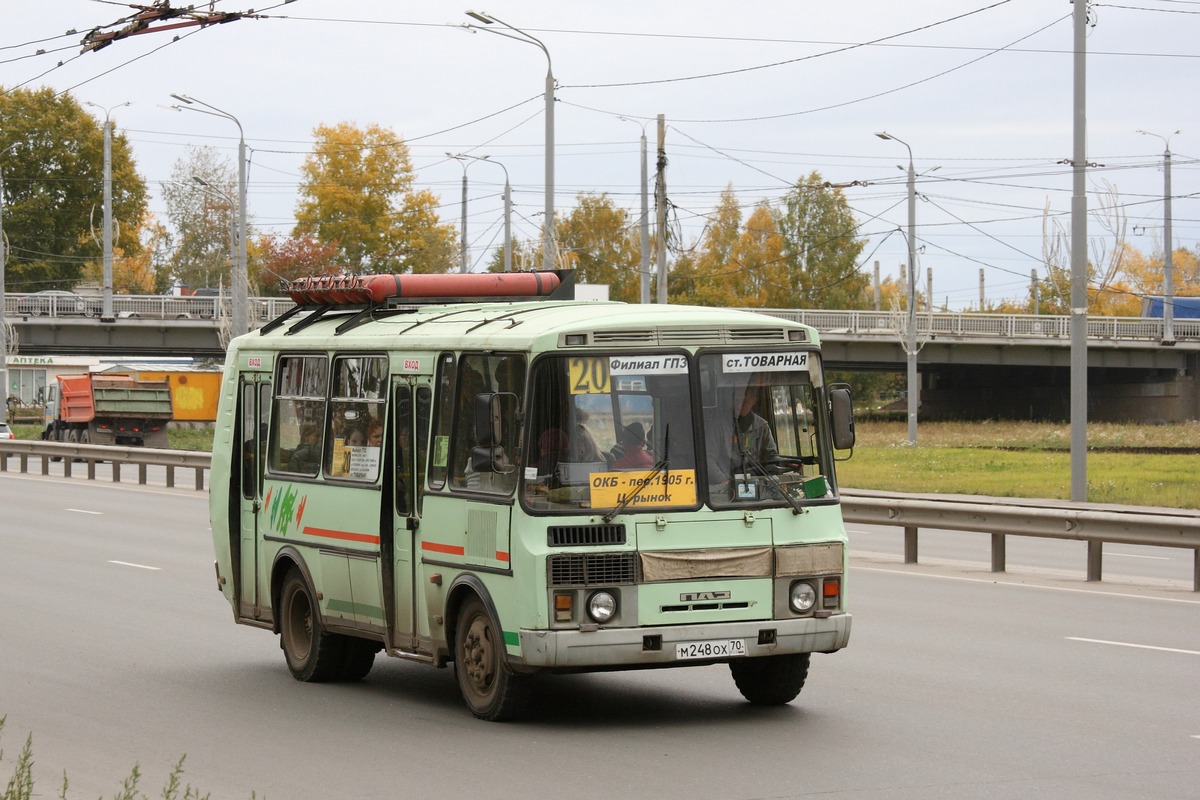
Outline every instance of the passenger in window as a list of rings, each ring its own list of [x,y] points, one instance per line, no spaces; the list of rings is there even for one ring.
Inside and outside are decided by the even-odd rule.
[[[347,437],[346,442],[346,447],[361,447],[367,445],[367,436],[362,428],[357,426],[352,429]]]
[[[301,431],[301,442],[291,454],[288,466],[289,470],[294,472],[311,473],[315,472],[320,459],[320,435],[318,429],[312,425],[305,425]]]
[[[368,446],[375,447],[381,447],[382,443],[382,422],[378,420],[373,420],[370,424],[366,438]]]
[[[652,457],[646,450],[646,442],[644,429],[641,423],[635,422],[621,429],[618,440],[624,451],[619,457],[614,458],[611,466],[615,469],[635,469],[652,467],[654,462]]]

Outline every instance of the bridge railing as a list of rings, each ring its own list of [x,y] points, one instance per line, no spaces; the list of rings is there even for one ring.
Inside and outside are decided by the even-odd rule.
[[[958,312],[927,312],[916,315],[918,337],[934,338],[939,336],[1017,340],[1070,340],[1070,320],[1068,316]],[[764,308],[750,310],[811,325],[823,333],[895,338],[904,330],[907,318],[904,312],[861,310],[809,310]],[[113,314],[119,318],[189,319],[226,320],[232,313],[230,297],[195,297],[113,295]],[[22,317],[95,317],[99,315],[100,297],[90,295],[10,294],[5,295],[5,314],[10,320]],[[1087,336],[1091,340],[1161,341],[1165,323],[1159,318],[1111,317],[1090,316],[1087,322]],[[283,297],[249,297],[249,314],[252,321],[260,325],[280,315],[293,306],[293,301]],[[1173,326],[1176,342],[1200,343],[1200,319],[1176,318]]]
[[[950,313],[920,313],[916,318],[918,337],[948,336],[968,338],[979,337],[1014,340],[1025,339],[1070,340],[1070,317],[1064,316],[954,312]],[[821,332],[859,336],[899,337],[905,329],[907,318],[903,312],[776,309],[748,309],[809,325]],[[1162,340],[1164,320],[1155,318],[1117,317],[1093,317],[1087,320],[1087,335],[1090,340]],[[1176,319],[1173,324],[1176,341],[1200,341],[1200,319]]]
[[[1079,503],[1046,499],[1003,498],[957,495],[913,494],[846,489],[841,493],[842,513],[846,522],[903,527],[905,563],[916,563],[918,555],[918,532],[920,528],[981,532],[991,534],[991,570],[1005,572],[1005,536],[1016,535],[1087,541],[1087,580],[1098,581],[1102,578],[1102,545],[1107,542],[1192,549],[1193,555],[1193,590],[1200,593],[1200,511],[1192,510]],[[21,440],[0,440],[0,473],[10,471],[10,458],[22,474],[35,469],[42,475],[50,475],[52,463],[61,463],[64,477],[73,477],[73,464],[82,460],[87,479],[97,480],[97,464],[110,463],[112,481],[120,482],[124,465],[137,466],[139,484],[148,483],[148,466],[155,465],[166,468],[166,486],[173,487],[176,468],[194,470],[196,491],[205,490],[204,472],[211,468],[211,453],[203,452],[116,447]]]

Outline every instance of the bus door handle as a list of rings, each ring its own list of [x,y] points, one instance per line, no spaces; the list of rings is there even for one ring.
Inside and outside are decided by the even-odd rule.
[[[419,529],[420,521],[419,517],[410,516],[406,518],[406,529],[409,531],[416,531]]]

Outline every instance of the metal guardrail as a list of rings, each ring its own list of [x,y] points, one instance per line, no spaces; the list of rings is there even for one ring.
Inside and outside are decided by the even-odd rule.
[[[918,529],[923,528],[991,533],[991,569],[996,572],[1005,572],[1005,536],[1016,535],[1083,541],[1087,543],[1087,581],[1100,581],[1102,576],[1102,547],[1105,542],[1193,549],[1193,590],[1200,593],[1200,511],[1154,507],[1077,503],[1047,499],[1000,498],[962,495],[930,495],[842,490],[843,517],[847,522],[904,527],[904,561],[916,564],[918,556]]]
[[[1001,498],[959,495],[925,495],[845,489],[842,493],[842,514],[847,522],[904,528],[904,562],[916,564],[918,555],[918,532],[920,528],[981,532],[991,534],[991,569],[999,573],[1005,570],[1005,536],[1016,535],[1084,541],[1088,544],[1087,581],[1102,580],[1102,547],[1105,542],[1192,549],[1193,553],[1193,590],[1200,593],[1200,510],[1076,503],[1046,499]],[[96,464],[111,463],[113,482],[120,482],[122,465],[137,465],[139,484],[147,483],[147,465],[165,466],[167,487],[174,487],[174,469],[194,469],[196,491],[205,490],[204,472],[211,468],[211,452],[101,446],[20,440],[0,440],[0,473],[9,471],[9,459],[16,457],[20,473],[28,473],[32,463],[39,464],[41,475],[49,475],[51,461],[63,461],[64,476],[70,478],[74,461],[85,462],[88,480],[96,480]]]
[[[0,441],[0,473],[9,472],[9,459],[15,457],[19,473],[29,473],[31,464],[38,465],[41,475],[49,475],[51,462],[62,462],[64,477],[73,477],[75,463],[81,462],[89,480],[97,480],[97,464],[110,463],[112,482],[122,482],[122,466],[137,466],[138,484],[148,484],[148,466],[163,466],[166,472],[166,487],[175,488],[175,471],[180,468],[194,471],[194,488],[198,491],[205,490],[205,472],[211,468],[211,452],[63,443],[13,439]]]

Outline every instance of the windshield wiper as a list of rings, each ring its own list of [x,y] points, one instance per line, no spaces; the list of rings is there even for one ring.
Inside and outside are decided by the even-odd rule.
[[[785,489],[777,476],[770,472],[763,463],[747,450],[743,448],[740,453],[744,463],[748,460],[750,465],[763,477],[767,479],[792,508],[794,514],[798,515],[803,513],[803,509],[797,500],[790,495]]]
[[[604,515],[602,519],[606,523],[610,523],[614,517],[623,512],[661,472],[664,476],[664,493],[669,485],[669,424],[665,430],[663,457],[653,465],[652,470],[633,492],[629,493],[620,503]]]

